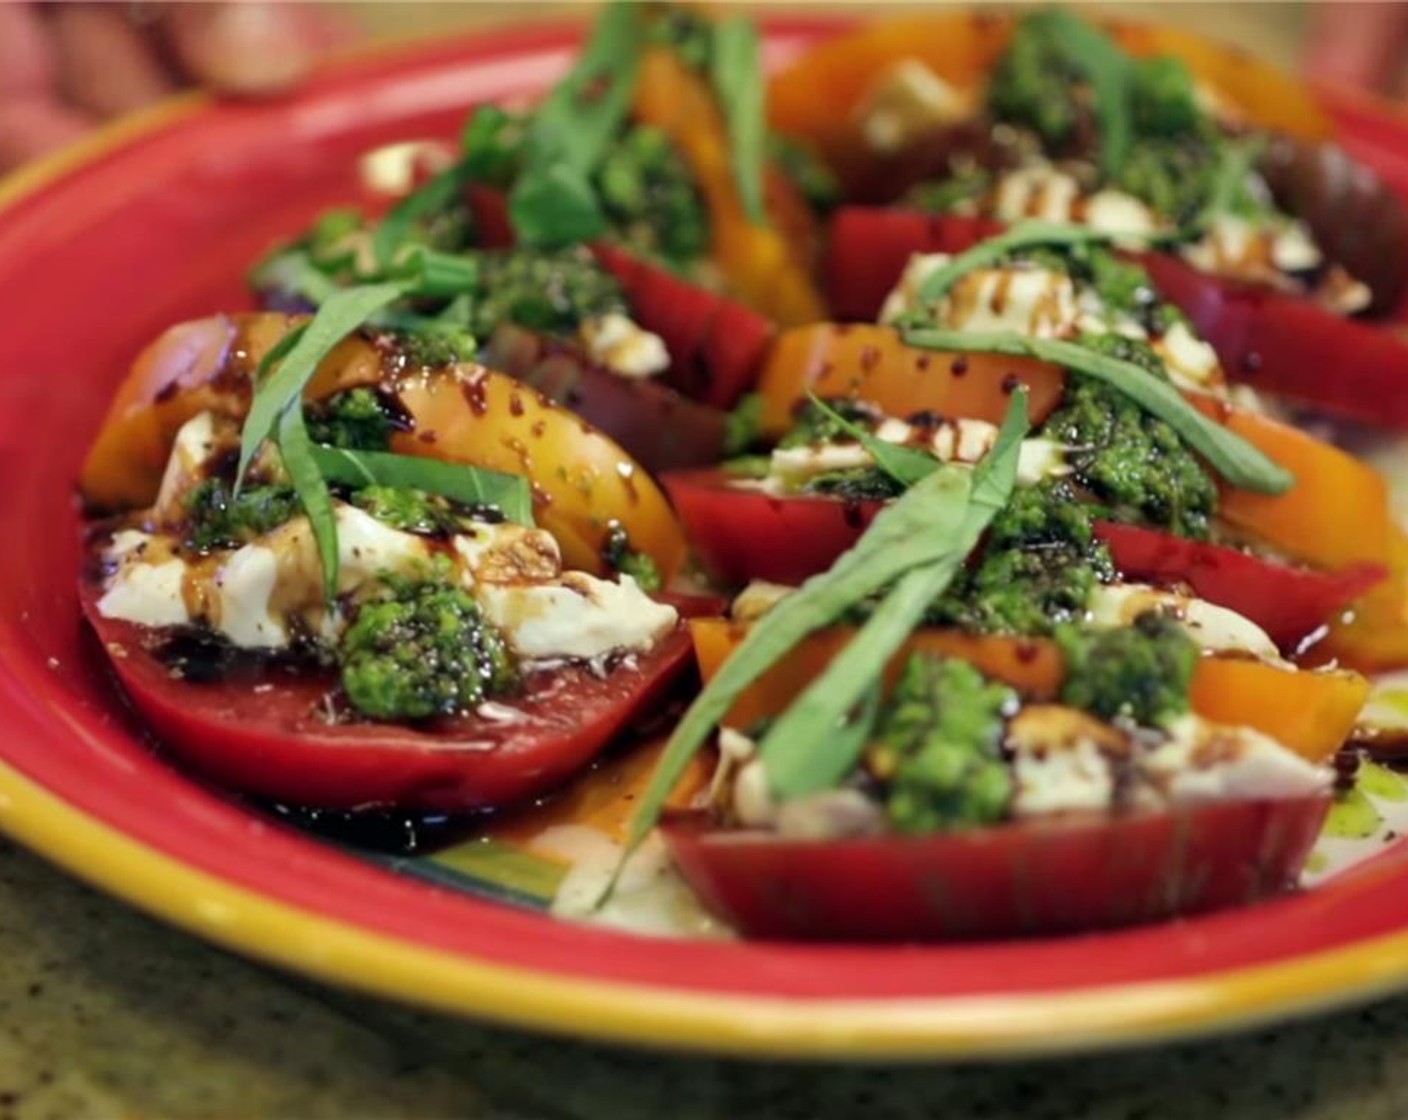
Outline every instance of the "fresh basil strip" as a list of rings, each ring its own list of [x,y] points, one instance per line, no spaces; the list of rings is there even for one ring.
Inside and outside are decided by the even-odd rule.
[[[295,340],[283,351],[282,344],[261,363],[261,374],[268,373],[256,385],[249,413],[242,430],[240,454],[236,483],[238,489],[260,445],[272,436],[282,414],[292,406],[300,403],[302,393],[323,359],[346,337],[364,324],[374,315],[405,295],[408,286],[403,283],[383,283],[340,290],[328,296],[311,320],[302,327]]]
[[[1048,30],[1064,54],[1082,73],[1090,84],[1099,131],[1099,170],[1107,181],[1123,170],[1132,146],[1134,134],[1130,92],[1132,69],[1130,58],[1104,32],[1067,10],[1058,8],[1044,12]]]
[[[1117,236],[1086,227],[1042,221],[1023,221],[953,257],[927,276],[920,287],[918,305],[923,308],[939,300],[956,281],[970,272],[993,265],[1012,252],[1042,246],[1065,246],[1109,243]]]
[[[324,580],[326,602],[330,604],[335,600],[339,576],[340,560],[336,517],[326,479],[316,463],[314,448],[306,429],[301,400],[294,400],[279,417],[277,440],[283,464],[310,524],[320,557]]]
[[[940,461],[927,452],[882,440],[831,408],[823,399],[810,392],[808,396],[812,404],[846,433],[856,439],[875,460],[878,467],[901,485],[910,486],[926,477],[940,466]]]
[[[765,90],[760,44],[756,28],[749,18],[739,15],[720,20],[713,28],[712,81],[728,130],[734,176],[746,216],[754,224],[765,223],[763,184],[766,139]]]
[[[352,487],[377,485],[418,490],[439,495],[468,506],[484,504],[497,507],[510,521],[533,526],[532,497],[528,480],[521,476],[489,469],[394,453],[348,450],[319,445],[311,445],[311,459],[325,480]]]
[[[371,242],[374,256],[382,270],[389,270],[395,265],[397,253],[406,242],[415,223],[444,211],[454,204],[463,191],[468,180],[467,172],[461,164],[456,164],[438,173],[415,191],[401,199],[386,215],[373,231]]]
[[[950,503],[927,531],[950,544],[947,551],[931,563],[908,571],[882,601],[854,637],[772,725],[758,748],[772,789],[777,799],[786,800],[835,787],[856,766],[866,742],[845,723],[847,715],[876,688],[888,663],[918,625],[926,609],[946,590],[996,513],[1007,503],[1016,481],[1021,445],[1029,427],[1025,391],[1014,398],[992,452],[973,470],[950,465],[938,469],[960,481],[965,500]]]
[[[534,114],[527,136],[525,168],[509,194],[510,216],[520,240],[531,247],[552,248],[594,236],[606,226],[589,177],[599,164],[629,111],[645,41],[644,14],[640,6],[620,1],[606,5],[581,56],[567,77],[553,90]]]
[[[405,282],[408,286],[407,296],[412,298],[447,299],[478,292],[480,277],[479,258],[472,254],[452,254],[416,246],[391,269],[390,275]]]
[[[932,350],[982,352],[1031,357],[1095,378],[1127,396],[1142,409],[1166,423],[1232,485],[1241,489],[1271,495],[1284,493],[1295,484],[1295,477],[1250,443],[1204,415],[1171,384],[1154,377],[1136,364],[1093,351],[1071,341],[1033,338],[1013,332],[974,333],[936,328],[920,328],[905,331],[902,338],[909,345]]]
[[[631,825],[626,854],[635,848],[654,826],[667,799],[688,764],[742,692],[811,633],[831,623],[848,608],[895,582],[909,571],[949,557],[954,545],[934,528],[958,517],[969,501],[969,475],[960,468],[933,472],[881,511],[861,538],[826,571],[807,580],[798,590],[784,598],[759,621],[693,703],[669,739]],[[979,478],[972,477],[973,493],[978,494]]]

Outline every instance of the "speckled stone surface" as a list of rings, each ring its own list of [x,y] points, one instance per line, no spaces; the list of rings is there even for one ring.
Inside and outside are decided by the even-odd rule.
[[[1066,1061],[990,1067],[852,1068],[766,1065],[648,1055],[514,1033],[421,1014],[271,973],[188,938],[74,882],[29,854],[0,840],[0,1120],[77,1120],[84,1117],[265,1118],[362,1117],[631,1120],[829,1120],[833,1118],[981,1120],[1182,1120],[1228,1116],[1241,1120],[1397,1120],[1408,1115],[1408,999],[1223,1041]]]

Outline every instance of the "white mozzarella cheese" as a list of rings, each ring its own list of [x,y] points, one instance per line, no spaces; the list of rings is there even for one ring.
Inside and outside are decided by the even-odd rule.
[[[475,594],[489,621],[502,631],[507,642],[518,656],[530,661],[570,659],[596,660],[617,652],[646,651],[676,623],[678,616],[673,607],[657,602],[644,593],[630,576],[623,575],[614,583],[579,572],[567,572],[555,584],[479,585]]]
[[[1253,622],[1227,608],[1196,598],[1139,584],[1116,583],[1098,586],[1093,593],[1088,608],[1091,625],[1114,628],[1130,625],[1139,616],[1151,610],[1162,611],[1177,622],[1188,635],[1202,650],[1212,652],[1245,652],[1270,661],[1280,661],[1278,649],[1265,632]]]
[[[926,131],[960,119],[968,113],[968,99],[918,59],[904,58],[882,73],[863,96],[857,113],[864,138],[874,150],[885,152],[897,151],[913,138]]]
[[[1162,786],[1168,800],[1181,802],[1310,796],[1328,791],[1334,777],[1328,768],[1311,763],[1255,729],[1210,724],[1191,714],[1169,726],[1167,739],[1143,757],[1140,767],[1148,780]]]
[[[1009,722],[1005,743],[1010,753],[1013,782],[1012,811],[1017,818],[1063,812],[1099,811],[1110,807],[1115,796],[1115,776],[1110,757],[1130,752],[1127,737],[1092,718],[1071,708],[1042,704],[1025,707]]]
[[[118,566],[98,602],[98,610],[104,617],[126,621],[149,627],[181,626],[189,620],[184,594],[186,564],[178,558],[171,557],[164,540],[136,530],[125,530],[115,534],[106,554],[107,561]]]
[[[1211,345],[1195,336],[1182,321],[1174,323],[1152,346],[1164,362],[1173,381],[1197,388],[1204,388],[1221,380],[1220,366],[1216,352]]]
[[[593,359],[616,373],[629,378],[648,378],[662,372],[670,366],[670,357],[663,340],[657,335],[644,329],[624,314],[612,312],[584,322],[580,325],[579,334],[585,348]]]

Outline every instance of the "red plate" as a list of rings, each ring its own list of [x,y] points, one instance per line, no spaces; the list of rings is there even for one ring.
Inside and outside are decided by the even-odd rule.
[[[453,134],[471,101],[535,91],[564,68],[575,37],[564,30],[534,30],[439,45],[343,65],[295,98],[258,107],[180,101],[0,186],[0,450],[4,468],[0,493],[0,826],[87,879],[223,944],[328,979],[475,1015],[576,1034],[755,1055],[992,1055],[1071,1049],[1202,1032],[1367,998],[1408,983],[1408,851],[1398,846],[1320,889],[1253,909],[1116,934],[997,944],[892,949],[650,940],[562,922],[397,876],[253,815],[166,765],[125,710],[81,624],[74,591],[79,555],[73,488],[79,462],[113,388],[138,347],[171,322],[245,304],[242,270],[271,240],[296,229],[323,206],[356,197],[354,159],[367,148],[397,139]],[[1408,186],[1408,125],[1372,105],[1332,97],[1354,150]],[[774,23],[770,45],[778,54],[797,48],[818,24]]]

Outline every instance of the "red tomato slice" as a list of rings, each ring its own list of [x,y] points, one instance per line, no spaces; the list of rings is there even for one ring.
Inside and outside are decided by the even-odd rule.
[[[628,378],[591,361],[574,345],[509,324],[496,327],[480,356],[483,363],[528,384],[606,433],[651,473],[715,463],[723,456],[727,421],[725,412],[690,399],[671,387],[651,379]]]
[[[899,280],[912,253],[958,253],[1004,229],[1003,225],[986,218],[961,217],[900,209],[849,206],[838,210],[831,223],[829,246],[823,262],[823,285],[832,316],[842,320],[876,322],[885,299]]]
[[[716,469],[666,473],[661,480],[704,567],[722,583],[739,586],[755,578],[792,586],[829,567],[840,554],[853,545],[885,503],[877,501],[846,501],[824,496],[779,497],[736,486],[734,477]]]
[[[613,274],[623,287],[635,322],[661,337],[671,358],[671,366],[662,379],[689,397],[716,408],[731,408],[755,381],[761,362],[776,330],[772,321],[737,301],[705,290],[616,246],[597,242],[590,246],[601,265]],[[467,195],[479,229],[481,243],[489,248],[511,248],[515,240],[503,193],[481,186],[471,186]]]
[[[1164,297],[1185,312],[1199,333],[1213,346],[1229,378],[1361,422],[1382,427],[1408,427],[1408,345],[1401,336],[1376,325],[1335,315],[1311,301],[1259,287],[1231,282],[1200,271],[1176,257],[1149,253],[1139,258]]]
[[[776,329],[772,321],[733,299],[710,292],[617,247],[598,243],[591,246],[599,261],[621,282],[636,322],[662,338],[671,357],[671,366],[663,378],[688,396],[719,408],[731,408],[753,384]]]
[[[1391,331],[1333,314],[1309,300],[1217,277],[1166,254],[1146,253],[1138,256],[1163,296],[1187,315],[1197,330],[1215,349],[1228,377],[1355,420],[1382,426],[1408,428],[1408,343]],[[841,210],[834,219],[825,270],[827,296],[834,315],[873,322],[913,253],[958,252],[1003,228],[990,220],[889,209],[851,207]]]
[[[1386,566],[1370,563],[1355,564],[1336,571],[1321,571],[1271,562],[1228,547],[1184,539],[1146,528],[1102,521],[1096,527],[1097,535],[1107,544],[1119,570],[1127,577],[1159,583],[1185,582],[1198,597],[1233,610],[1258,624],[1283,650],[1292,650],[1354,601],[1388,577]]]
[[[1244,904],[1278,894],[1294,885],[1320,830],[1332,799],[1324,797],[1203,804],[1113,818],[1076,816],[919,837],[881,837],[826,841],[783,840],[762,833],[704,829],[693,823],[669,823],[663,831],[677,867],[710,911],[749,937],[830,940],[949,940],[1029,936],[1123,926]]]
[[[431,729],[369,722],[327,723],[326,714],[334,679],[327,674],[262,670],[207,682],[176,678],[155,651],[170,635],[99,615],[95,587],[81,588],[82,606],[132,704],[161,742],[188,765],[230,789],[308,807],[351,808],[374,805],[440,811],[465,811],[517,803],[546,792],[582,769],[640,714],[650,710],[692,663],[689,634],[682,624],[649,653],[600,676],[585,668],[562,668],[528,675],[523,698],[501,700],[502,719],[467,716],[438,721]]]
[[[882,501],[847,502],[824,496],[778,497],[737,487],[725,472],[708,470],[669,473],[661,480],[702,562],[720,581],[737,586],[755,578],[793,585],[829,567],[859,536],[883,507]],[[1161,583],[1185,583],[1201,598],[1235,611],[1262,627],[1282,650],[1292,651],[1354,601],[1388,577],[1385,566],[1364,562],[1333,571],[1296,567],[1259,558],[1229,547],[1184,539],[1145,528],[1100,521],[1096,532],[1108,545],[1118,570],[1129,578]]]

